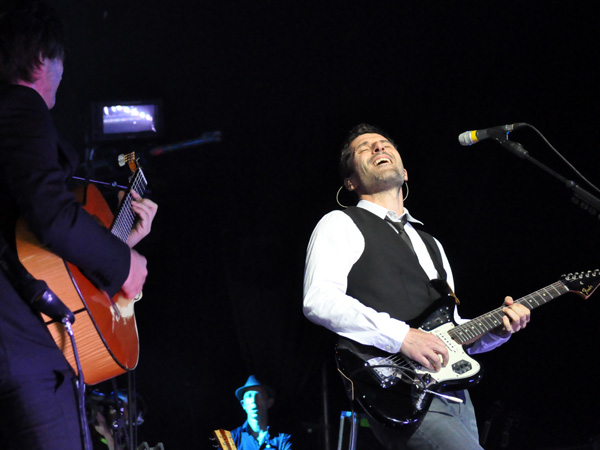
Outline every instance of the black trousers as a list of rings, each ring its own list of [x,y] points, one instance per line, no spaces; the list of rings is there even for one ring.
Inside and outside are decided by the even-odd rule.
[[[38,316],[18,296],[8,281],[0,273],[0,449],[21,450],[82,450],[83,444],[73,372],[68,363],[54,342],[46,327]]]

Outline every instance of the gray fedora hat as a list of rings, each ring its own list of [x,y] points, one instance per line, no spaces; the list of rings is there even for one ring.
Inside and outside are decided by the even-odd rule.
[[[236,388],[235,395],[239,399],[237,400],[242,400],[243,395],[245,391],[253,387],[261,387],[266,390],[270,397],[273,398],[275,397],[275,393],[274,389],[267,385],[261,383],[254,375],[250,375],[247,380],[245,384],[237,389]]]

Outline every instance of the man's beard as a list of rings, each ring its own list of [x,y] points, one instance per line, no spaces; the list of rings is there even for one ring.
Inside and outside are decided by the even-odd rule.
[[[371,182],[369,184],[371,193],[380,192],[395,188],[399,189],[403,186],[404,182],[404,177],[398,172],[389,173],[392,171],[387,171],[384,173],[376,174],[371,178]]]

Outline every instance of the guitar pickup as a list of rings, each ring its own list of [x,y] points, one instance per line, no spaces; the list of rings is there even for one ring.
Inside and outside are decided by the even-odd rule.
[[[459,374],[463,374],[471,370],[473,368],[472,367],[471,363],[465,360],[460,360],[452,365],[452,369],[455,373]]]

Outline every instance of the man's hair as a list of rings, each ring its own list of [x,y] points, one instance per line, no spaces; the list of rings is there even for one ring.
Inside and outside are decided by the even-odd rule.
[[[355,139],[361,135],[370,133],[379,134],[388,140],[393,145],[395,145],[392,139],[387,133],[375,126],[366,123],[362,123],[357,125],[350,130],[344,142],[340,155],[339,165],[340,175],[342,180],[350,176],[354,173],[353,158],[353,149],[351,148],[351,144]]]
[[[35,71],[40,68],[44,59],[64,59],[64,38],[63,25],[55,11],[52,7],[38,0],[3,0],[0,9],[0,82],[16,84],[19,80],[30,83],[35,81]]]

